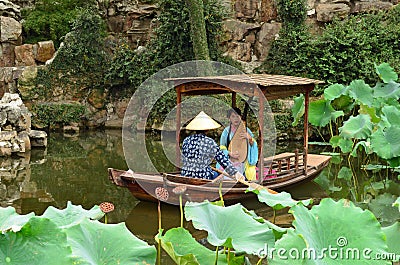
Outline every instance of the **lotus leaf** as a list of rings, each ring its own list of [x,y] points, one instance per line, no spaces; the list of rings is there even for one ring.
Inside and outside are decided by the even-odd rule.
[[[316,126],[320,126],[322,127],[327,125],[330,121],[334,121],[335,120],[339,117],[344,115],[343,111],[335,111],[332,106],[331,107],[330,101],[324,100],[318,100],[310,103],[309,114],[309,120],[311,124]]]
[[[398,222],[397,222],[392,225],[387,227],[382,228],[382,229],[386,236],[387,242],[387,244],[389,248],[388,252],[390,253],[394,253],[397,255],[393,257],[392,261],[399,261],[400,257],[400,223]]]
[[[366,154],[371,154],[373,151],[371,147],[371,145],[369,141],[361,141],[356,144],[351,153],[351,156],[356,157],[357,157],[357,154],[359,147],[363,147]]]
[[[389,127],[384,130],[380,128],[372,134],[371,139],[371,146],[374,152],[379,156],[385,159],[389,159],[400,156],[400,126],[397,125]]]
[[[378,66],[375,65],[375,68],[376,72],[381,79],[386,83],[387,83],[391,81],[396,81],[398,80],[398,76],[397,74],[391,66],[387,63],[383,63]]]
[[[301,117],[304,115],[305,111],[304,100],[305,102],[303,93],[299,96],[294,98],[294,105],[292,109],[292,115],[294,119],[292,126],[297,126],[298,122],[299,122]]]
[[[389,83],[383,84],[377,84],[374,88],[374,97],[381,97],[385,99],[393,99],[398,100],[400,96],[400,84],[392,81],[387,82]]]
[[[400,167],[400,157],[395,157],[387,160],[388,164],[392,167]],[[393,171],[399,172],[398,169],[396,169]],[[400,180],[400,175],[398,175],[398,179]]]
[[[66,228],[74,225],[80,223],[84,219],[99,219],[104,216],[104,213],[100,210],[99,206],[95,206],[88,210],[83,209],[81,205],[75,206],[69,200],[67,203],[67,208],[60,210],[54,207],[50,206],[45,211],[42,216],[50,219],[54,222],[61,228]]]
[[[33,265],[54,264],[55,260],[57,265],[63,265],[65,264],[72,265],[74,261],[71,250],[67,243],[67,235],[52,221],[46,218],[33,216],[29,220],[22,228],[21,230],[15,233],[10,231],[0,235],[0,263],[5,265],[4,260],[7,264],[18,265]]]
[[[275,240],[277,240],[281,238],[283,234],[285,234],[287,230],[287,228],[283,228],[278,226],[259,216],[252,210],[253,211],[250,211],[245,208],[244,207],[245,212],[250,215],[256,220],[262,223],[264,223],[268,224],[269,228],[271,228],[273,231],[275,236]]]
[[[350,84],[348,88],[349,92],[348,92],[350,96],[358,102],[364,105],[371,106],[372,106],[373,102],[373,92],[371,87],[362,80],[355,80],[350,83]]]
[[[289,255],[293,255],[294,253],[289,254],[288,250],[307,249],[306,243],[301,235],[297,234],[295,230],[292,227],[282,238],[282,239],[277,241],[274,248],[269,248],[268,255],[269,260],[268,261],[268,265],[281,264],[286,264],[290,265],[295,264],[308,264],[306,260],[303,260],[303,262],[298,261],[297,263],[290,258],[288,258]],[[264,251],[265,253],[268,251]]]
[[[336,135],[334,136],[332,136],[329,142],[333,148],[335,148],[339,146],[339,142],[341,138],[342,139],[340,136]]]
[[[263,248],[265,244],[273,245],[275,241],[274,235],[268,224],[259,222],[245,212],[243,205],[237,204],[226,207],[222,207],[213,205],[207,201],[201,203],[187,202],[185,206],[185,216],[188,221],[192,221],[194,228],[201,230],[205,230],[209,233],[207,238],[209,243],[215,246],[223,246],[234,249],[237,251],[243,251],[249,254],[257,254],[259,250]]]
[[[388,193],[384,193],[377,196],[376,198],[372,199],[368,206],[369,210],[374,213],[374,214],[383,226],[387,226],[391,225],[398,220],[400,220],[400,212],[395,208],[391,205],[396,201],[396,196],[393,195]]]
[[[145,242],[139,239],[128,230],[124,223],[114,224],[104,224],[98,221],[91,221],[85,218],[79,223],[66,229],[65,230],[68,236],[68,241],[72,248],[73,255],[79,260],[79,264],[88,264],[92,265],[103,264],[155,264],[156,258],[156,250],[154,246],[150,246]]]
[[[362,165],[362,169],[374,171],[379,171],[383,169],[386,169],[391,168],[391,167],[387,165],[373,164],[369,164],[367,165]],[[378,182],[381,183],[382,186],[383,184],[382,182]]]
[[[264,203],[276,210],[278,210],[282,209],[286,207],[291,207],[297,204],[301,203],[306,206],[307,206],[312,203],[312,199],[303,200],[299,201],[292,199],[291,194],[286,192],[281,192],[277,194],[272,194],[267,191],[268,190],[260,190],[258,194],[257,193],[258,199],[259,201]]]
[[[329,198],[321,200],[320,204],[309,210],[301,204],[295,205],[291,210],[295,218],[292,225],[296,228],[293,233],[289,232],[276,242],[275,248],[278,252],[282,249],[281,254],[287,253],[284,256],[287,260],[282,260],[282,255],[274,257],[269,264],[381,264],[391,264],[381,260],[374,260],[376,254],[386,253],[388,249],[386,243],[384,234],[379,223],[371,212],[357,207],[350,201],[343,199],[337,202]],[[302,255],[306,258],[301,259]]]
[[[374,107],[370,107],[366,105],[362,104],[363,105],[360,105],[359,113],[362,114],[368,114],[370,117],[372,122],[374,123],[378,123],[381,119],[377,116],[376,112],[376,108]]]
[[[167,231],[164,236],[161,237],[161,244],[163,248],[174,261],[177,264],[204,264],[206,265],[215,263],[216,255],[215,251],[209,249],[197,242],[187,230],[179,227],[180,228],[173,228]],[[227,257],[225,254],[221,253],[218,256],[218,264],[228,264]],[[232,259],[238,259],[241,261],[237,264],[244,264],[244,256],[236,257],[235,258],[232,252],[231,261],[232,263]]]
[[[327,155],[331,156],[331,163],[333,164],[337,164],[341,163],[342,160],[341,155],[340,153],[334,152],[321,152],[321,155]]]
[[[340,84],[332,84],[324,90],[324,98],[331,101],[343,95],[346,95],[347,91],[347,89],[344,85]]]
[[[346,121],[344,122],[343,126],[339,128],[340,134],[343,137],[349,139],[355,138],[356,139],[365,139],[369,137],[371,135],[372,131],[372,125],[371,120],[369,115],[361,114],[357,116],[356,117],[352,116]]]
[[[342,167],[338,173],[338,178],[349,180],[351,180],[351,179],[353,175],[353,174],[350,168],[346,167]]]
[[[353,147],[353,141],[349,139],[344,138],[340,137],[342,138],[339,141],[339,146],[342,152],[344,153],[348,153],[352,151]]]
[[[400,198],[399,196],[393,204],[394,207],[398,207],[399,209],[399,213],[400,211]]]
[[[327,191],[331,191],[335,192],[343,190],[342,189],[342,187],[336,187],[333,181],[330,180],[328,173],[329,171],[324,169],[318,176],[314,181],[322,188]]]
[[[385,125],[388,127],[392,125],[399,125],[400,123],[400,111],[397,107],[393,106],[384,106],[382,109],[382,114],[383,112],[382,118],[385,122]]]
[[[332,107],[337,110],[342,110],[348,112],[349,112],[353,109],[354,105],[354,100],[350,97],[346,95],[343,95],[338,98],[334,99],[331,103]]]
[[[34,213],[30,213],[26,215],[19,215],[15,210],[13,207],[10,206],[5,208],[1,207],[0,208],[0,232],[3,233],[8,230],[11,230],[15,232],[19,231],[26,222],[28,222],[31,217],[34,216]]]

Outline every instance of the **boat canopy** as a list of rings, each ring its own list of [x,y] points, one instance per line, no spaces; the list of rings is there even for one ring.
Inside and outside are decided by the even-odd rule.
[[[308,149],[308,119],[309,93],[319,84],[325,83],[319,80],[292,76],[265,74],[240,74],[238,75],[208,76],[204,77],[189,77],[169,78],[164,80],[173,82],[177,95],[177,110],[176,114],[177,128],[180,128],[181,120],[181,112],[180,105],[182,101],[182,96],[208,95],[217,94],[223,94],[232,93],[232,107],[236,107],[236,95],[237,93],[251,97],[260,97],[259,93],[263,94],[267,100],[281,99],[302,93],[305,95],[304,132],[304,138],[303,153],[306,164]],[[259,134],[258,145],[260,150],[259,154],[260,170],[261,177],[264,169],[263,144],[264,134],[262,130],[263,126],[263,118],[259,120]],[[176,154],[179,154],[180,131],[176,130]],[[263,117],[263,110],[263,100],[259,100],[259,117]],[[181,158],[177,157],[177,164]]]

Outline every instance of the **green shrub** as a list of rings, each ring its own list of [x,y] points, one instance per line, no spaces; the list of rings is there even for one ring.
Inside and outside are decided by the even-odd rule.
[[[84,7],[95,3],[91,0],[87,1],[81,0],[62,0],[58,1],[48,0],[44,0],[35,3],[35,7],[31,9],[26,8],[21,10],[23,21],[23,34],[25,43],[35,43],[39,41],[52,40],[58,48],[61,42],[61,38],[71,30],[71,26],[78,13],[76,9],[78,7]]]
[[[73,24],[72,31],[67,35],[63,46],[58,51],[58,53],[51,64],[44,68],[39,69],[36,81],[37,92],[41,99],[47,99],[53,89],[59,87],[63,87],[64,92],[71,88],[72,93],[82,96],[87,89],[96,88],[104,89],[104,77],[106,69],[108,69],[110,60],[106,51],[105,42],[106,31],[104,22],[98,14],[91,9],[79,9],[79,12]]]
[[[50,127],[51,129],[55,125],[62,125],[72,123],[79,123],[86,112],[85,106],[78,104],[65,103],[57,104],[49,104],[36,104],[32,106],[33,118],[34,123],[41,125],[45,127]]]

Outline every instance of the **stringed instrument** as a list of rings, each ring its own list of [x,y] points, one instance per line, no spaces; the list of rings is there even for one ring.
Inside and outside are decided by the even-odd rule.
[[[229,159],[233,162],[239,162],[243,163],[246,160],[248,151],[248,143],[246,138],[242,138],[242,134],[247,132],[246,127],[244,122],[242,121],[239,125],[234,135],[231,140],[228,148],[229,152],[234,153],[238,152],[239,156],[236,160],[232,157]]]

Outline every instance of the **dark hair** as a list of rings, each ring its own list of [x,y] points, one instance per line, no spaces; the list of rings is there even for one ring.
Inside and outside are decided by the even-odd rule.
[[[241,116],[241,111],[238,107],[234,107],[230,109],[227,111],[227,117],[229,118],[233,112],[234,112],[240,116]]]

